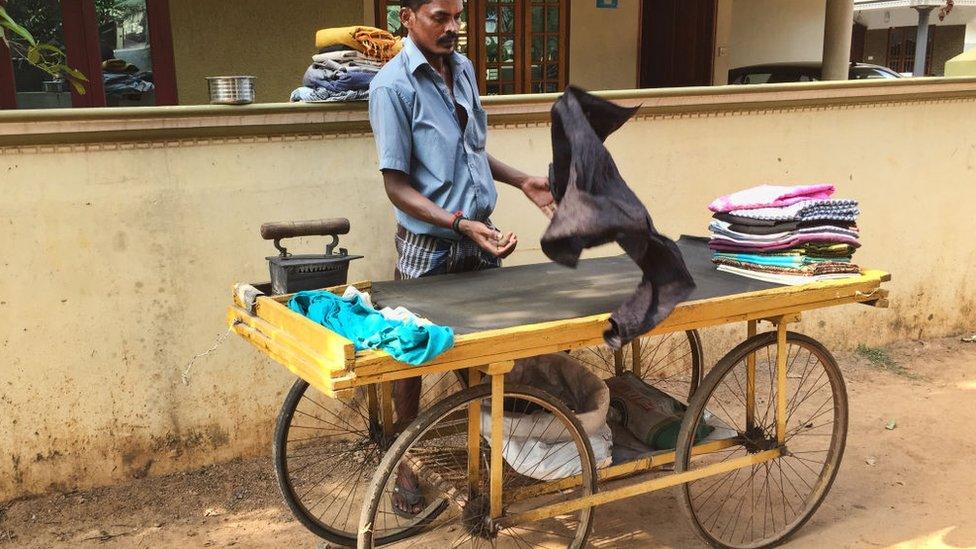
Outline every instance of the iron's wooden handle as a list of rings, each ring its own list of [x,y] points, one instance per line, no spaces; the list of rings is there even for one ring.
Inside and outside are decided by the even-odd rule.
[[[296,221],[274,222],[262,224],[260,231],[262,238],[269,240],[274,240],[305,236],[345,235],[350,231],[349,219],[343,218]]]

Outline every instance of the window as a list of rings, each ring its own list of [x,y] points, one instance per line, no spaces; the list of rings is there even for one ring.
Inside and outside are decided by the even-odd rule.
[[[895,71],[901,73],[912,73],[914,69],[917,27],[898,27],[888,29],[888,53],[886,65]],[[925,75],[933,75],[930,71],[933,48],[933,38],[937,28],[934,24],[929,30],[926,60],[925,65]]]
[[[569,0],[469,0],[462,15],[463,24],[458,51],[471,59],[477,71],[479,87],[483,95],[558,92],[568,83],[568,58]],[[399,20],[399,2],[395,0],[378,0],[376,6],[377,26],[398,35],[405,35]]]
[[[13,19],[25,26],[39,41],[54,44],[67,54],[67,64],[83,73],[89,79],[84,96],[74,92],[68,83],[39,70],[22,58],[22,48],[0,49],[0,64],[10,62],[13,77],[0,79],[0,108],[37,108],[118,106],[176,104],[176,87],[169,20],[168,0],[77,0],[69,2],[54,0],[17,0],[5,4]]]

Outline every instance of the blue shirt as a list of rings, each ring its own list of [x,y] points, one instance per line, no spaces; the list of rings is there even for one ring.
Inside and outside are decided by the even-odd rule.
[[[456,52],[449,58],[454,80],[453,90],[455,100],[467,113],[468,122],[463,132],[446,84],[411,39],[405,38],[402,50],[381,69],[370,84],[369,114],[377,148],[381,170],[392,169],[407,173],[412,186],[431,201],[451,213],[460,211],[469,218],[486,222],[494,208],[498,194],[491,173],[485,148],[487,117],[481,104],[473,66],[467,58]],[[397,208],[395,216],[398,222],[410,232],[457,240],[460,236],[450,229],[438,227],[411,217]]]

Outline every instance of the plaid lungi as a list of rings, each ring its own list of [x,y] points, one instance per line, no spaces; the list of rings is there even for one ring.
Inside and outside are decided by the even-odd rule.
[[[398,256],[395,273],[395,279],[409,279],[440,274],[456,273],[482,270],[501,266],[500,259],[480,249],[472,240],[465,238],[458,240],[443,239],[421,234],[415,234],[398,225],[395,240]]]

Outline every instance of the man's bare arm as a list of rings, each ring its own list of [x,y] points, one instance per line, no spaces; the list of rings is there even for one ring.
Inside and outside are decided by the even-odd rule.
[[[453,214],[441,208],[410,185],[408,176],[403,172],[396,170],[383,170],[383,176],[386,193],[393,204],[399,209],[411,217],[442,228],[452,228]]]
[[[555,208],[553,197],[550,188],[550,184],[547,177],[536,177],[530,176],[488,154],[489,166],[494,180],[519,188],[546,216],[551,218],[554,214]]]
[[[454,215],[438,206],[411,186],[407,174],[396,170],[384,170],[383,174],[386,193],[393,204],[399,209],[411,217],[444,228],[453,228]],[[466,219],[459,223],[460,232],[471,239],[482,249],[496,256],[504,258],[513,252],[517,244],[517,237],[511,233],[504,234],[478,221]]]

